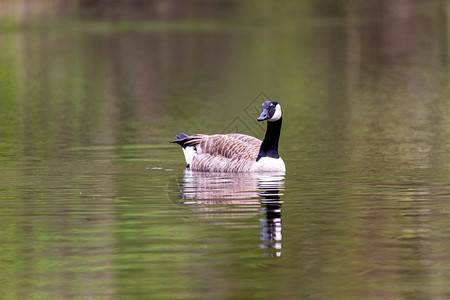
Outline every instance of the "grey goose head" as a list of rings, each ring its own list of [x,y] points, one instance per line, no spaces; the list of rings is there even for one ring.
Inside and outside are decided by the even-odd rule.
[[[262,121],[266,120],[270,122],[278,121],[282,116],[282,112],[280,104],[278,102],[271,100],[263,102],[261,115],[257,118],[258,121]]]

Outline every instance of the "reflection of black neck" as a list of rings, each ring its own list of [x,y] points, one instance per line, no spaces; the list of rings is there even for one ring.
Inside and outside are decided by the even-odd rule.
[[[267,128],[266,132],[265,137],[261,145],[259,153],[257,159],[258,162],[260,158],[264,157],[279,158],[278,149],[278,145],[280,134],[282,122],[282,117],[278,120],[273,122],[269,121],[267,123]]]
[[[261,219],[262,223],[262,240],[265,242],[260,246],[265,249],[276,249],[281,252],[282,232],[281,205],[279,190],[277,189],[268,189],[265,191],[259,194],[266,199],[261,199],[261,204],[265,207],[266,219]],[[268,252],[264,255],[272,257],[278,256],[282,252],[274,253],[270,253]]]
[[[281,223],[281,201],[278,199],[281,197],[273,197],[272,201],[267,203],[266,204],[266,211],[267,219],[269,226],[274,227],[276,227],[277,222]]]

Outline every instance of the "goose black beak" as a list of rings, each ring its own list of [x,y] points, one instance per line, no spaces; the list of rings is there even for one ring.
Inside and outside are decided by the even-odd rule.
[[[262,113],[261,114],[257,119],[258,121],[262,121],[266,120],[270,118],[268,109],[263,109]]]

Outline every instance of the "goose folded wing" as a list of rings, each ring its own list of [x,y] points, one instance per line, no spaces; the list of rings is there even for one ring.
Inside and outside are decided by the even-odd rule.
[[[259,148],[262,142],[258,139],[247,135],[239,134],[229,134],[223,135],[219,134],[213,135],[202,135],[201,134],[190,136],[188,141],[186,141],[185,145],[190,146],[195,146],[198,154],[206,153],[215,156],[222,156],[226,158],[233,159],[241,158],[244,159],[252,159],[256,160],[259,150]]]

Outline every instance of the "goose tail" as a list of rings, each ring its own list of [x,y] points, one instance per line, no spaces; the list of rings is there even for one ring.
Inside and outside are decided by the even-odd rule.
[[[177,143],[184,148],[186,148],[185,147],[184,143],[188,140],[185,138],[187,138],[190,136],[182,132],[179,133],[179,134],[175,136],[174,140],[169,143]]]
[[[182,147],[185,158],[187,164],[187,168],[190,168],[193,159],[197,154],[195,146],[191,146],[185,145],[185,144],[190,136],[184,133],[180,132],[180,134],[176,135],[173,141],[169,142],[172,143],[177,143]]]

